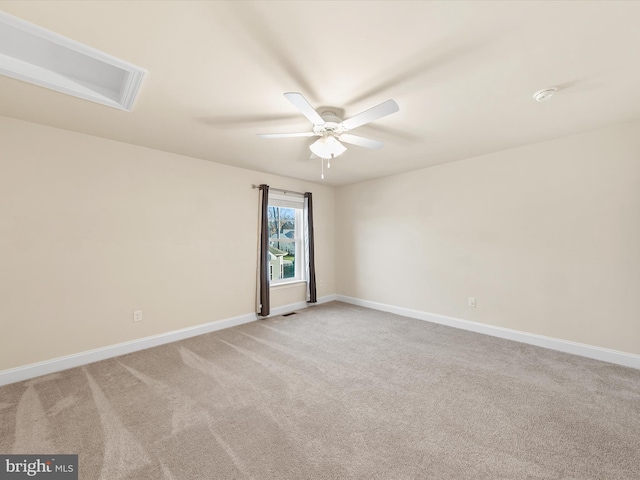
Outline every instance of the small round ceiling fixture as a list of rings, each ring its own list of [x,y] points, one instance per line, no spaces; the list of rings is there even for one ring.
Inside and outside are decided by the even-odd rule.
[[[534,99],[539,102],[546,101],[550,99],[557,91],[558,90],[555,86],[550,88],[545,89],[535,92],[533,95]]]

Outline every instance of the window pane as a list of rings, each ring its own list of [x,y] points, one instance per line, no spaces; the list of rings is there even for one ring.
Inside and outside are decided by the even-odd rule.
[[[270,266],[272,273],[272,280],[290,279],[295,278],[295,265],[296,241],[280,242],[276,239],[270,239],[269,245],[270,261]]]
[[[290,279],[296,279],[296,273],[295,263],[296,251],[296,210],[292,208],[274,206],[270,205],[268,209],[269,231],[269,248],[270,266],[272,273],[271,279],[274,281]]]

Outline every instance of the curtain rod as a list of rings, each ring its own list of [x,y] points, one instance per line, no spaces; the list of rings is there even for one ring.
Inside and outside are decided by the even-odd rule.
[[[306,193],[300,192],[298,192],[290,190],[281,189],[279,188],[269,187],[270,190],[279,191],[279,192],[288,193],[304,196],[305,194]],[[259,189],[260,185],[251,184],[252,189]]]

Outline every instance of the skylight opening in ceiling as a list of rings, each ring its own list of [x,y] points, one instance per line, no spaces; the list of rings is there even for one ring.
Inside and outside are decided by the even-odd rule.
[[[0,74],[101,104],[127,111],[131,111],[145,73],[144,69],[82,44],[73,40],[0,11]]]

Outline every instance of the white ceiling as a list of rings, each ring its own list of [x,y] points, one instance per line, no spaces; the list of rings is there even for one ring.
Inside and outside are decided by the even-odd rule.
[[[311,125],[281,94],[291,91],[301,92],[314,107],[329,106],[344,110],[344,119],[391,98],[399,104],[400,111],[352,133],[386,142],[382,150],[369,150],[354,146],[334,161],[323,183],[341,185],[440,164],[640,118],[640,63],[637,58],[640,41],[640,1],[518,1],[424,1],[286,1],[226,1],[83,1],[0,1],[0,9],[148,70],[132,113],[121,111],[0,76],[0,115],[11,117],[231,165],[320,182],[320,160],[309,160],[311,138],[261,139],[257,133],[310,131]],[[536,91],[554,85],[560,90],[549,102],[536,103],[531,96]]]

